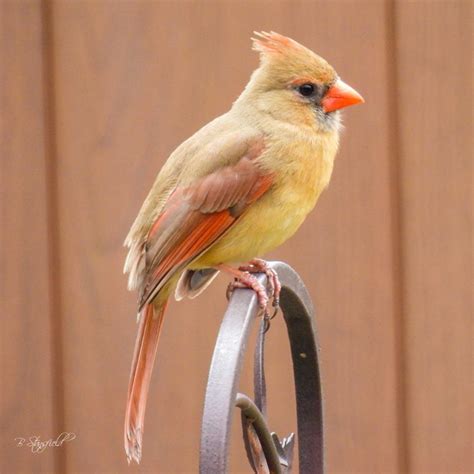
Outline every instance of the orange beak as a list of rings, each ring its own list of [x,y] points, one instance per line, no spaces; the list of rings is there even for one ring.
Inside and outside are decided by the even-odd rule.
[[[352,105],[365,102],[362,96],[355,90],[341,80],[339,78],[332,87],[328,91],[321,102],[324,112],[327,113]]]

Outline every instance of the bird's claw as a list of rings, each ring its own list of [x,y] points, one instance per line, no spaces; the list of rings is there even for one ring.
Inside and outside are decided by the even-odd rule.
[[[255,291],[257,295],[259,309],[263,312],[263,316],[265,323],[265,333],[270,329],[270,321],[277,315],[279,307],[279,300],[281,289],[281,284],[277,274],[263,259],[253,259],[246,265],[240,266],[238,270],[240,274],[228,286],[226,294],[228,300],[236,288],[249,288]],[[253,274],[255,273],[264,273],[267,277],[267,288],[264,287]],[[271,316],[268,309],[270,297],[272,300],[272,305],[274,309]]]
[[[226,293],[227,298],[229,299],[235,289],[242,288],[248,288],[253,290],[257,295],[259,309],[266,311],[268,305],[269,299],[266,289],[258,280],[255,276],[250,273],[246,271],[242,271],[241,276],[237,277],[228,285]]]
[[[273,319],[278,311],[280,298],[281,288],[281,284],[278,277],[276,271],[271,268],[265,260],[256,258],[252,260],[246,265],[240,266],[238,270],[250,273],[264,273],[267,277],[267,284],[269,288],[269,297],[273,299],[272,306],[276,309],[270,319]]]

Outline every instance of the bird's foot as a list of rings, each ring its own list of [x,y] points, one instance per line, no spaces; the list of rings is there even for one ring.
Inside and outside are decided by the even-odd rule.
[[[269,302],[269,298],[265,286],[260,283],[256,276],[246,271],[242,271],[239,269],[235,269],[231,267],[222,268],[220,265],[219,269],[227,272],[234,276],[234,279],[228,286],[226,294],[227,298],[229,299],[235,289],[244,288],[252,289],[257,295],[259,309],[266,311]]]
[[[275,270],[272,269],[264,259],[255,258],[246,265],[240,266],[238,270],[247,272],[251,274],[254,273],[264,273],[267,277],[267,283],[269,287],[269,296],[273,298],[272,305],[275,309],[275,311],[272,317],[273,318],[278,310],[279,306],[280,297],[281,289],[281,284],[278,276]]]
[[[265,261],[260,259],[254,259],[246,265],[241,266],[237,269],[226,265],[221,265],[217,268],[234,276],[234,280],[228,286],[226,294],[228,300],[236,288],[248,288],[253,290],[257,295],[259,308],[263,311],[264,318],[268,321],[267,330],[269,326],[269,320],[274,318],[279,308],[279,298],[281,290],[281,285],[278,276],[275,271],[271,269]],[[268,289],[258,281],[254,273],[265,273],[267,276]],[[273,298],[272,305],[274,309],[273,314],[270,316],[268,309],[270,298]]]

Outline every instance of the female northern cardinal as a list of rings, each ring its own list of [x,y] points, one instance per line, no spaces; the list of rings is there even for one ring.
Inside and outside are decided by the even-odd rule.
[[[257,291],[261,307],[267,304],[267,294],[250,271],[267,271],[278,293],[278,280],[267,270],[263,261],[254,258],[275,248],[294,234],[315,204],[321,192],[329,184],[339,140],[340,119],[338,109],[364,101],[358,93],[339,79],[335,71],[326,61],[295,41],[276,33],[262,32],[253,41],[253,48],[260,53],[260,66],[254,71],[247,86],[228,112],[209,123],[176,149],[161,170],[124,243],[130,248],[123,271],[129,272],[129,289],[139,289],[139,328],[132,364],[125,420],[125,448],[128,460],[140,461],[146,399],[164,313],[169,296],[175,291],[176,298],[195,297],[205,289],[220,269],[238,278],[240,283]],[[229,265],[248,261],[250,265],[238,268]]]

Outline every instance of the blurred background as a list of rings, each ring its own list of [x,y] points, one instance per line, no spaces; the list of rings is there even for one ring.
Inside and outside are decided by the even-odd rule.
[[[1,138],[1,379],[1,473],[197,473],[200,419],[209,362],[226,301],[224,292],[227,281],[223,276],[198,300],[171,304],[163,332],[149,398],[142,465],[127,467],[122,445],[124,407],[135,334],[135,295],[126,291],[123,240],[162,163],[181,141],[231,106],[259,60],[249,45],[253,30],[273,30],[292,37],[329,59],[343,79],[363,94],[367,104],[345,111],[345,129],[331,185],[297,236],[267,258],[285,260],[301,274],[316,304],[325,397],[327,472],[332,473],[473,473],[472,196],[472,1],[202,1],[78,0],[64,1],[2,0],[0,4]],[[283,437],[296,427],[291,366],[282,317],[276,319],[268,336],[269,425]],[[36,454],[14,440],[18,437],[56,438],[62,432],[73,432],[77,439]],[[237,416],[231,453],[231,473],[248,472]],[[250,365],[242,376],[242,389],[250,392]]]

